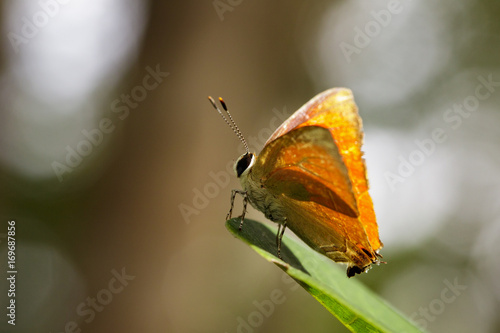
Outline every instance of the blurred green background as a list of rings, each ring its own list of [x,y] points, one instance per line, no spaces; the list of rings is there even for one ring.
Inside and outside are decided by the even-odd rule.
[[[0,318],[0,332],[318,332],[346,332],[345,328],[307,293],[225,231],[224,218],[228,210],[231,189],[240,187],[235,177],[226,170],[241,153],[241,144],[208,103],[206,95],[223,96],[250,145],[258,152],[269,135],[287,117],[316,94],[337,85],[352,89],[364,121],[366,163],[387,264],[376,268],[358,278],[430,332],[498,332],[500,328],[500,244],[500,130],[500,3],[493,1],[259,1],[227,0],[205,1],[60,0],[20,1],[1,1],[2,35],[0,66],[0,308],[7,309],[7,221],[16,220],[16,326],[9,325],[4,313]],[[268,312],[259,307],[279,289],[285,297]],[[249,218],[264,220],[264,216],[250,208]]]

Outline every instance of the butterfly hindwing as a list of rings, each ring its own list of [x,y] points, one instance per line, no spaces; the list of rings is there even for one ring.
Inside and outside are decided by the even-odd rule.
[[[308,126],[295,129],[281,136],[267,145],[258,157],[252,171],[252,177],[257,180],[273,195],[281,202],[287,212],[287,225],[311,247],[336,261],[355,262],[362,267],[370,264],[375,257],[371,250],[364,227],[358,219],[359,213],[346,166],[328,129],[316,126]],[[360,249],[364,248],[371,254],[367,257]]]

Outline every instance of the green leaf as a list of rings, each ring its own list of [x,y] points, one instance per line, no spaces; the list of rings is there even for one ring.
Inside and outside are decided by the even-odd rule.
[[[303,243],[284,234],[281,251],[283,260],[277,258],[276,233],[276,228],[253,220],[245,219],[242,231],[239,230],[240,219],[236,218],[227,221],[226,226],[231,233],[248,244],[264,258],[275,264],[287,273],[334,315],[349,329],[353,332],[422,332],[404,316],[355,278],[347,278],[344,267],[334,262],[313,250]]]

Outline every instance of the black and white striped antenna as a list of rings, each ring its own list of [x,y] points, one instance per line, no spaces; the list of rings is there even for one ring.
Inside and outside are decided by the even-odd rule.
[[[236,124],[227,108],[226,104],[223,99],[219,96],[219,101],[226,113],[229,119],[229,121],[226,117],[216,104],[214,100],[211,96],[207,96],[212,105],[218,112],[224,120],[226,123],[233,131],[244,145],[247,155],[249,152],[249,148],[247,143],[243,135]]]

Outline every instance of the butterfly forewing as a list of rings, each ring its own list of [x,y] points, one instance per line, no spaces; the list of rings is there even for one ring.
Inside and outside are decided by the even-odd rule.
[[[334,143],[328,130],[324,128],[315,126],[310,126],[296,129],[280,137],[267,145],[258,157],[251,176],[267,187],[265,188],[276,195],[283,195],[294,200],[305,201],[313,201],[352,217],[357,217],[359,214],[346,167],[342,162],[339,151]]]
[[[375,252],[382,247],[378,234],[378,229],[371,199],[368,193],[368,184],[366,176],[366,169],[361,148],[363,137],[362,124],[351,90],[343,88],[333,88],[322,93],[313,98],[296,112],[275,131],[268,141],[266,145],[296,128],[311,126],[321,126],[329,130],[341,156],[352,185],[352,189],[359,212],[359,219],[363,225],[372,248]]]

